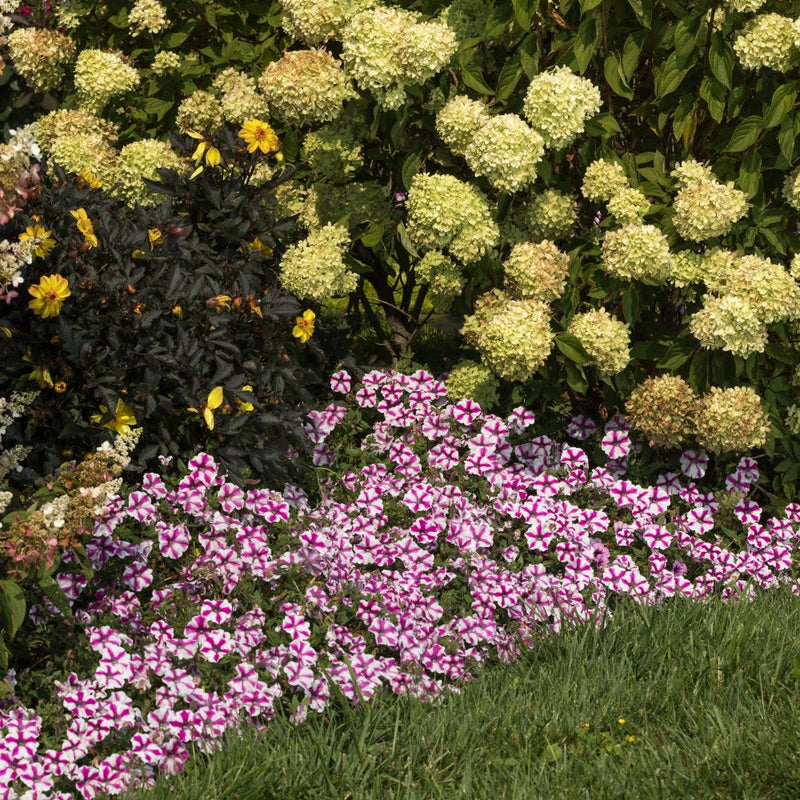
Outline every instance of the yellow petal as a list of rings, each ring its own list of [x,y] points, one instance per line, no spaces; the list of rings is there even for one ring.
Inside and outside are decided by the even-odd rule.
[[[203,411],[203,417],[207,426],[210,430],[214,430],[214,417],[213,412],[210,408],[206,407]]]
[[[222,404],[223,398],[223,386],[217,386],[209,393],[206,405],[210,409],[216,409]]]

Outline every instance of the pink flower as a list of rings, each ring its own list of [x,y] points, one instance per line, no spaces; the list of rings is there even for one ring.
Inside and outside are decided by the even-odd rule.
[[[700,452],[689,450],[682,453],[680,457],[680,463],[682,472],[688,477],[694,480],[701,478],[705,475],[708,463],[708,458],[704,451]]]

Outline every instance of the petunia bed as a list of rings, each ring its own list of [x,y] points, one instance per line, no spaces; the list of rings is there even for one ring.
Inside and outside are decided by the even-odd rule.
[[[76,623],[70,632],[94,653],[94,666],[81,675],[72,673],[55,685],[67,721],[58,732],[17,696],[0,706],[0,798],[89,798],[151,783],[158,772],[178,773],[194,746],[211,753],[227,730],[266,723],[285,707],[297,722],[342,697],[360,705],[382,690],[430,699],[457,688],[490,661],[512,661],[521,650],[571,624],[607,624],[618,601],[658,606],[673,597],[738,599],[787,583],[799,589],[791,558],[797,548],[800,505],[790,503],[783,514],[767,519],[749,492],[759,479],[755,459],[743,458],[726,481],[736,505],[720,510],[720,499],[697,484],[708,464],[704,453],[684,453],[682,475],[665,473],[650,487],[626,478],[627,461],[637,446],[624,418],[614,416],[601,430],[584,417],[571,420],[566,444],[537,433],[533,415],[521,407],[505,419],[484,413],[472,400],[449,401],[443,382],[420,370],[412,375],[372,371],[354,391],[347,373],[334,374],[330,385],[347,399],[310,414],[306,428],[318,473],[320,500],[312,504],[303,489],[289,485],[282,493],[238,486],[228,480],[210,454],[197,454],[180,478],[148,473],[136,490],[114,498],[96,524],[86,552],[97,575],[91,585],[67,553],[57,582],[73,604]],[[58,623],[58,612],[44,599],[33,617],[41,627]],[[605,454],[605,464],[591,467],[594,452]]]

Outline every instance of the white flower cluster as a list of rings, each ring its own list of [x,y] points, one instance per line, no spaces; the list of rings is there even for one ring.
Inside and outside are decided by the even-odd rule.
[[[499,230],[492,217],[488,202],[484,196],[477,188],[450,175],[420,173],[413,178],[407,197],[408,222],[407,230],[412,243],[421,250],[443,250],[464,264],[469,264],[477,260],[498,242]]]
[[[18,0],[0,0],[0,36],[2,36],[13,28],[14,20],[13,22],[12,16],[20,6]]]
[[[349,233],[346,227],[329,224],[309,233],[307,238],[287,248],[281,262],[280,280],[283,286],[298,297],[319,302],[335,297],[346,295],[355,289],[358,281],[358,276],[349,270],[344,262],[343,257],[350,240]]]
[[[622,321],[617,319],[604,309],[600,308],[574,315],[566,331],[576,336],[592,360],[591,362],[602,375],[613,375],[623,370],[630,361],[630,335],[628,325]]]
[[[459,94],[450,99],[438,112],[436,116],[436,130],[442,140],[451,150],[455,154],[464,155],[473,137],[480,127],[488,121],[490,117],[485,105],[481,102]]]
[[[167,9],[157,0],[136,0],[128,14],[129,27],[133,36],[137,36],[147,32],[154,34],[163,31],[168,26]]]
[[[550,310],[547,304],[538,300],[511,300],[497,303],[479,312],[480,322],[476,331],[476,346],[484,363],[499,377],[514,381],[524,381],[530,379],[547,358],[552,348],[553,335],[550,329]],[[467,317],[465,324],[471,320]]]
[[[405,85],[424,82],[446,67],[457,48],[456,35],[446,24],[438,21],[421,21],[418,14],[398,8],[378,7],[365,10],[355,15],[342,31],[342,59],[360,87],[371,92],[381,106],[389,109],[398,108],[405,100]]]
[[[8,450],[0,452],[0,480],[1,482],[11,471],[22,471],[22,462],[32,450],[32,447],[28,447],[21,445],[17,445]]]
[[[286,51],[280,59],[268,64],[257,83],[274,113],[286,123],[292,125],[302,125],[329,122],[341,115],[343,102],[356,96],[349,77],[343,70],[341,62],[323,49]]]
[[[116,182],[111,192],[132,207],[137,203],[146,207],[153,207],[163,200],[163,195],[158,195],[144,184],[143,179],[156,180],[160,179],[159,168],[171,168],[179,171],[183,165],[180,157],[167,143],[153,139],[143,139],[129,144],[122,148],[119,154],[115,171]]]
[[[748,20],[741,32],[734,41],[733,48],[742,66],[746,69],[770,68],[785,73],[800,62],[800,19],[794,19],[775,13],[765,13]]]
[[[234,68],[226,68],[213,81],[212,88],[219,99],[221,110],[225,121],[235,126],[239,126],[249,119],[258,118],[265,118],[268,114],[268,107],[265,99],[258,93],[255,82],[245,73]]]
[[[470,398],[479,404],[483,410],[490,410],[498,402],[498,382],[492,370],[487,366],[471,360],[462,360],[456,364],[450,372],[445,383],[448,395],[454,402],[464,398]]]
[[[303,142],[302,157],[316,175],[339,184],[345,184],[363,163],[362,147],[348,127],[332,124],[320,128],[307,134]]]
[[[800,211],[800,166],[787,175],[783,187],[783,192],[786,199],[790,206]]]
[[[577,203],[571,195],[565,194],[553,189],[548,189],[533,198],[527,206],[527,220],[531,231],[537,240],[550,239],[555,240],[567,238],[573,230],[577,217]]]
[[[14,420],[22,415],[27,407],[30,406],[39,394],[39,389],[27,392],[13,392],[9,399],[4,397],[0,398],[0,442],[8,427]]]
[[[573,73],[568,67],[561,66],[535,76],[528,88],[523,106],[523,114],[534,129],[542,136],[545,146],[549,148],[562,148],[570,144],[584,130],[585,122],[599,111],[601,104],[600,90],[587,79]]]
[[[586,169],[582,186],[582,193],[588,200],[606,203],[609,211],[615,218],[618,223],[625,226],[640,223],[650,207],[650,202],[640,189],[631,186],[621,164],[601,158],[591,163]]]
[[[375,5],[375,0],[280,0],[284,10],[282,26],[289,34],[311,46],[318,46],[333,38],[339,38],[346,23],[360,12]]]
[[[539,243],[523,242],[515,245],[503,265],[506,291],[512,296],[519,299],[536,299],[548,302],[558,299],[563,293],[569,270],[569,257],[558,248],[552,241],[545,240]]]
[[[696,434],[699,444],[711,453],[737,452],[763,446],[771,430],[769,416],[763,406],[761,399],[751,387],[740,386],[725,389],[714,386],[699,400],[696,421]]]
[[[670,274],[672,258],[667,239],[659,229],[653,225],[631,224],[615,230],[608,231],[605,235],[602,247],[603,266],[606,271],[619,278],[633,280],[647,280],[659,283],[666,281]]]
[[[36,92],[45,92],[58,87],[63,79],[67,66],[75,57],[76,45],[73,39],[67,35],[45,28],[28,27],[13,30],[8,38],[9,53],[16,69],[25,79],[29,86]]]
[[[138,72],[127,64],[120,54],[93,49],[86,49],[79,53],[76,63],[74,77],[79,103],[82,108],[98,114],[111,98],[129,91],[137,86],[140,80]]]
[[[728,251],[718,251],[714,257],[706,259],[705,270],[702,278],[711,293],[704,296],[704,306],[690,318],[690,330],[704,348],[725,350],[744,357],[756,352],[763,352],[767,339],[766,325],[800,316],[800,286],[791,274],[781,265],[755,255],[738,256]]]
[[[730,10],[742,13],[752,13],[759,10],[766,2],[766,0],[726,0],[725,5]]]
[[[450,258],[440,251],[432,250],[425,254],[415,267],[416,276],[418,280],[428,284],[428,293],[427,298],[437,311],[444,312],[450,308],[455,298],[464,287],[465,281],[461,268]]]
[[[673,202],[674,214],[673,222],[677,231],[683,238],[698,242],[711,238],[726,235],[735,223],[746,214],[749,206],[744,192],[734,188],[733,183],[723,184],[717,181],[708,167],[690,161],[681,163],[673,173],[678,179],[681,187]]]
[[[156,53],[151,64],[151,69],[155,75],[162,75],[176,70],[181,65],[181,56],[176,52],[168,50],[163,50]]]
[[[203,90],[196,90],[179,103],[176,119],[176,125],[179,130],[184,133],[188,131],[203,132],[217,130],[223,124],[223,112],[221,104],[217,97],[210,92]]]
[[[22,241],[12,242],[8,240],[0,240],[0,290],[5,290],[9,285],[15,287],[24,282],[23,268],[32,262],[32,255],[29,241]],[[2,418],[0,418],[0,424],[2,424]],[[0,403],[4,402],[0,398]]]

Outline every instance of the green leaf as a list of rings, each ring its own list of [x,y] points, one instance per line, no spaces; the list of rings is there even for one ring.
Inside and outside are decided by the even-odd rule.
[[[602,5],[603,0],[580,0],[581,10],[583,14],[601,5]]]
[[[638,66],[646,35],[643,30],[637,30],[630,34],[626,39],[623,47],[622,60],[622,66],[623,72],[627,80],[631,80]]]
[[[538,3],[537,0],[512,0],[512,5],[515,22],[525,31],[530,31],[531,27],[531,22],[536,11]]]
[[[411,153],[406,158],[403,163],[401,170],[401,177],[404,188],[408,191],[410,189],[411,183],[414,177],[419,171],[422,158],[416,153]]]
[[[753,198],[759,191],[762,181],[762,159],[761,154],[757,148],[749,151],[742,160],[739,173],[738,182],[739,188],[744,191],[748,199]]]
[[[793,157],[795,146],[795,137],[793,121],[789,117],[781,123],[778,135],[778,140],[782,156],[789,162],[793,162]]]
[[[583,74],[588,67],[599,43],[601,35],[599,14],[587,14],[581,20],[573,44],[573,50],[579,74]]]
[[[385,228],[384,224],[380,222],[372,222],[367,229],[360,237],[361,241],[366,247],[373,248],[381,242]]]
[[[564,364],[566,375],[566,380],[569,387],[578,394],[585,394],[588,390],[588,382],[581,368],[570,361],[566,361]]]
[[[567,332],[563,332],[555,335],[555,342],[560,352],[573,362],[579,365],[583,365],[590,362],[591,358],[584,348],[579,339],[573,334]]]
[[[486,84],[479,69],[470,63],[462,67],[461,73],[461,77],[465,85],[478,92],[485,95],[493,95],[494,91]]]
[[[5,630],[9,640],[14,637],[24,621],[26,612],[26,602],[22,589],[15,581],[8,579],[0,580],[0,591],[2,595],[0,599],[0,609],[5,620]]]
[[[677,90],[690,68],[679,66],[679,61],[675,53],[672,53],[660,68],[656,70],[655,92],[657,98],[663,97]]]
[[[617,135],[622,132],[618,122],[612,114],[605,112],[596,115],[586,122],[585,129],[586,133],[590,136]]]
[[[681,339],[676,341],[667,349],[662,358],[656,365],[657,368],[671,371],[675,371],[685,364],[692,356],[697,348],[696,342],[692,339]]]
[[[610,53],[606,58],[604,64],[604,75],[607,82],[611,89],[617,94],[628,99],[633,99],[633,92],[626,80],[619,57],[614,53]]]
[[[727,89],[731,89],[733,84],[733,70],[735,62],[735,55],[730,45],[721,31],[715,31],[712,35],[709,56],[709,65],[713,74]]]
[[[700,96],[706,103],[709,113],[713,120],[719,123],[723,120],[725,112],[725,100],[726,90],[723,84],[712,75],[706,75],[701,82],[699,92]]]
[[[513,93],[523,73],[519,55],[517,54],[504,65],[499,75],[495,95],[496,99],[501,102],[505,102]]]
[[[652,24],[652,14],[653,0],[628,0],[628,4],[634,12],[638,20],[645,28],[649,30]]]
[[[397,226],[397,233],[401,243],[407,252],[415,258],[419,258],[419,254],[411,240],[404,225],[401,221]]]
[[[640,305],[640,300],[638,291],[633,286],[624,292],[622,303],[623,316],[626,322],[630,324],[634,323],[638,316]]]
[[[539,60],[540,56],[537,38],[534,34],[528,34],[521,43],[518,50],[521,66],[527,78],[531,79],[539,72]]]
[[[798,94],[798,90],[793,82],[781,84],[775,91],[768,108],[764,115],[764,128],[769,128],[778,126],[787,118],[793,107]]]
[[[48,575],[38,580],[38,585],[43,593],[63,615],[70,619],[74,618],[68,599],[52,576]]]
[[[747,117],[739,123],[733,133],[727,145],[723,150],[725,152],[740,152],[745,150],[756,142],[763,129],[763,120],[761,116],[754,115]]]

